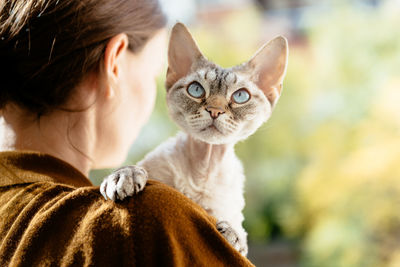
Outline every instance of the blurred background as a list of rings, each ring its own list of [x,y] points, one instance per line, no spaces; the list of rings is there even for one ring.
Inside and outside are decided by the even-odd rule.
[[[289,66],[281,98],[270,120],[252,136],[236,146],[237,153],[244,165],[247,178],[245,195],[246,203],[244,225],[249,234],[250,249],[249,258],[258,266],[305,266],[309,267],[400,266],[400,0],[343,1],[337,0],[228,0],[164,0],[163,4],[172,24],[178,20],[187,24],[205,55],[211,60],[226,68],[247,61],[262,44],[277,35],[288,37],[290,47]],[[132,164],[141,159],[144,155],[178,130],[167,115],[165,102],[164,73],[159,80],[157,104],[151,119],[131,149],[126,164]],[[96,170],[91,173],[91,180],[97,185],[112,170]]]

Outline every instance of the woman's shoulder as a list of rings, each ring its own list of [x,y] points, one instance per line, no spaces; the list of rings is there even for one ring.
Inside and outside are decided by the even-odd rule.
[[[152,216],[163,220],[166,216],[171,220],[179,219],[180,216],[171,216],[171,214],[197,214],[208,219],[213,220],[202,208],[171,187],[156,181],[148,181],[144,191],[123,201],[114,202],[110,200],[105,200],[100,193],[99,187],[93,186],[87,177],[67,163],[49,155],[33,152],[8,151],[0,153],[0,191],[8,196],[23,196],[20,201],[12,205],[22,207],[29,204],[38,207],[42,211],[62,208],[66,211],[72,210],[76,213],[82,213],[80,219],[89,216],[93,212],[98,215],[103,213],[117,218],[126,212],[130,214],[120,218],[131,219],[135,214],[140,213],[141,217]],[[114,223],[119,220],[114,218]]]
[[[74,265],[117,266],[133,266],[137,265],[154,266],[189,266],[196,262],[200,264],[217,264],[221,266],[252,266],[249,262],[230,246],[218,232],[215,226],[215,219],[210,216],[199,206],[174,189],[159,182],[150,180],[143,191],[123,201],[117,202],[104,199],[96,186],[77,187],[48,181],[0,187],[1,218],[8,218],[0,223],[0,241],[11,245],[0,248],[0,263],[17,265],[23,261],[34,264],[46,261],[63,265]]]
[[[122,201],[105,200],[97,186],[93,186],[85,176],[66,163],[51,156],[36,153],[2,152],[0,156],[0,219],[0,266],[22,265],[27,263],[31,266],[40,265],[44,262],[58,266],[71,265],[83,266],[87,265],[100,266],[190,266],[194,265],[231,266],[251,266],[251,264],[235,250],[216,229],[216,220],[195,203],[173,188],[159,182],[149,180],[143,191]]]

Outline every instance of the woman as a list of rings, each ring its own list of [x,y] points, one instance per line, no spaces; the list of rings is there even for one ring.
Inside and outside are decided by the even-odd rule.
[[[2,63],[0,101],[2,138],[0,160],[0,266],[34,266],[38,265],[67,266],[194,266],[247,266],[252,265],[229,245],[215,227],[215,220],[193,202],[165,185],[150,181],[143,192],[126,201],[119,203],[104,200],[99,191],[87,178],[89,171],[94,168],[114,167],[122,163],[130,145],[149,116],[153,107],[156,92],[154,79],[161,67],[165,52],[165,19],[156,0],[69,0],[14,0],[0,2],[0,58]]]

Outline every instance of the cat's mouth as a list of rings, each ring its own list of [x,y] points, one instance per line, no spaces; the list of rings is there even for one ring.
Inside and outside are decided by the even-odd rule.
[[[213,124],[210,125],[201,130],[201,132],[203,132],[207,130],[213,130],[218,132],[222,134],[224,134]]]

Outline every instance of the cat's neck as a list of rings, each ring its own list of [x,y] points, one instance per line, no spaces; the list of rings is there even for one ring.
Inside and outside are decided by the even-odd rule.
[[[210,144],[199,140],[189,135],[188,135],[185,146],[186,147],[186,151],[191,168],[199,173],[199,175],[208,177],[212,173],[218,171],[219,166],[221,166],[226,156],[230,153],[234,153],[233,150],[234,144]]]

